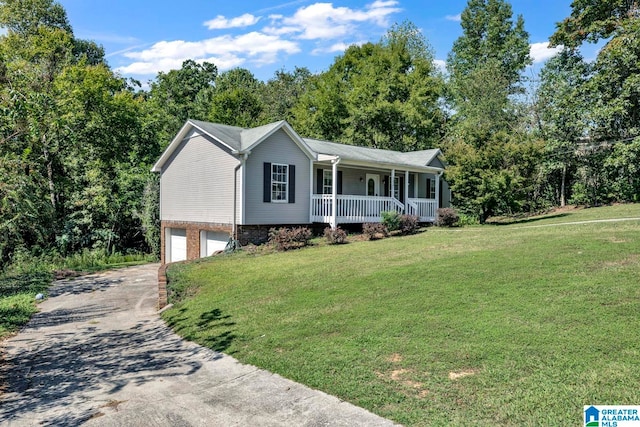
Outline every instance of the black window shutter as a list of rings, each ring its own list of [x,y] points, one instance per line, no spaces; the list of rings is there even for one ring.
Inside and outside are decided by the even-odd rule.
[[[289,165],[288,168],[289,172],[288,193],[288,203],[295,203],[295,165]]]
[[[317,169],[317,175],[316,173],[317,179],[316,178],[317,187],[317,194],[323,194],[323,170],[321,169]]]
[[[426,197],[427,199],[431,198],[431,191],[430,193],[431,187],[431,179],[427,178],[426,183]]]
[[[384,179],[384,189],[383,193],[385,197],[389,197],[390,189],[390,176],[386,176],[385,174]]]
[[[337,194],[342,194],[342,171],[337,171],[338,175],[337,190]]]
[[[263,202],[271,202],[271,180],[272,176],[271,173],[272,169],[271,164],[272,163],[264,162],[263,186]]]

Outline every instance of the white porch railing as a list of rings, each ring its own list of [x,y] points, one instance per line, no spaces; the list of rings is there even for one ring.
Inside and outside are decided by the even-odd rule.
[[[410,198],[407,200],[408,210],[409,214],[418,216],[421,222],[431,222],[435,221],[436,215],[437,204],[435,199],[424,199]]]
[[[337,195],[337,223],[355,223],[380,222],[380,216],[381,212],[395,210],[400,213],[404,212],[404,204],[392,197],[363,196],[349,195]],[[312,222],[319,222],[330,223],[332,214],[332,195],[328,194],[312,194],[312,207],[311,218]]]

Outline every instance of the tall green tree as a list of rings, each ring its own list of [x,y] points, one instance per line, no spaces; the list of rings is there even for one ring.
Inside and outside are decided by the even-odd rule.
[[[478,68],[484,68],[486,64],[491,64],[489,67],[499,72],[499,78],[504,79],[508,86],[510,93],[518,91],[522,76],[522,72],[531,61],[529,54],[529,36],[524,27],[524,18],[519,14],[514,23],[512,7],[509,2],[502,0],[470,0],[461,15],[461,23],[463,34],[454,43],[447,60],[447,68],[453,81],[459,81],[461,85],[465,84]]]
[[[453,114],[446,139],[445,154],[450,165],[445,175],[452,188],[455,203],[464,213],[475,216],[484,221],[491,215],[510,213],[532,209],[535,204],[533,183],[536,170],[536,159],[541,145],[521,129],[521,108],[512,95],[522,92],[522,72],[530,62],[528,34],[525,30],[523,18],[519,15],[514,24],[511,4],[502,0],[470,0],[461,16],[463,33],[455,42],[446,62],[449,73],[448,97]]]
[[[295,125],[303,135],[340,141],[351,144],[404,151],[431,148],[442,138],[445,114],[440,107],[439,100],[443,92],[443,80],[434,65],[432,50],[418,29],[411,23],[393,26],[380,42],[349,47],[342,56],[338,57],[328,71],[310,80],[310,88],[302,97],[294,109]]]
[[[282,120],[286,120],[291,123],[295,120],[293,114],[293,109],[302,95],[308,90],[310,80],[312,76],[311,72],[305,67],[295,67],[294,72],[288,72],[284,70],[279,70],[275,72],[274,77],[268,80],[262,87],[261,99],[265,106],[262,111],[263,119],[260,121],[268,123]]]
[[[582,164],[580,172],[581,179],[576,183],[574,198],[585,203],[595,204],[612,201],[637,200],[640,196],[631,171],[637,170],[635,151],[640,130],[640,46],[640,5],[637,0],[575,0],[571,6],[571,15],[557,25],[556,31],[551,38],[551,44],[577,48],[585,42],[605,42],[592,66],[592,74],[586,86],[589,96],[589,126],[584,130],[590,144],[581,153]]]
[[[562,45],[572,48],[579,47],[584,41],[596,42],[602,39],[608,39],[617,36],[629,22],[637,19],[640,6],[637,0],[574,0],[571,5],[571,15],[562,21],[556,24],[556,31],[550,39],[550,45],[555,46]]]
[[[262,124],[261,119],[264,106],[260,95],[262,91],[263,83],[254,77],[250,71],[242,68],[235,68],[220,74],[215,81],[215,87],[212,92],[210,107],[208,114],[208,119],[214,122],[243,127],[252,127]]]
[[[67,252],[88,248],[112,250],[144,247],[139,216],[143,187],[149,173],[150,164],[159,152],[154,128],[150,124],[142,97],[133,94],[126,81],[114,74],[104,62],[102,49],[93,42],[75,39],[62,6],[50,0],[0,0],[0,23],[8,32],[0,38],[0,174],[4,184],[0,190],[0,233],[6,238],[0,250],[0,269],[18,247],[52,249]]]
[[[534,109],[538,119],[539,130],[546,143],[546,157],[543,165],[552,199],[554,203],[564,206],[570,196],[569,192],[578,163],[578,143],[588,135],[590,98],[587,86],[591,71],[588,65],[577,50],[566,48],[546,62],[540,73],[540,85],[537,91],[537,101]]]
[[[198,63],[192,60],[185,60],[180,69],[167,72],[159,72],[155,80],[151,83],[148,95],[149,111],[153,116],[154,125],[158,128],[158,136],[163,147],[167,145],[188,118],[206,120],[210,104],[211,92],[218,73],[217,67],[209,62]]]

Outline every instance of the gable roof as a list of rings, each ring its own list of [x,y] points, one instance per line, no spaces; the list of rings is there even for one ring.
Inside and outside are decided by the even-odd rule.
[[[318,160],[318,155],[336,156],[351,163],[369,166],[401,167],[422,170],[442,171],[442,168],[430,165],[434,160],[442,155],[439,149],[405,152],[349,145],[332,142],[300,137],[285,120],[253,128],[244,128],[189,119],[174,138],[153,167],[151,171],[160,172],[164,164],[180,145],[191,129],[195,129],[224,145],[234,154],[239,155],[250,151],[278,130],[283,130],[300,148],[310,159]]]
[[[319,154],[324,154],[338,156],[342,159],[353,162],[370,163],[418,168],[430,167],[430,163],[436,158],[442,154],[440,150],[436,149],[408,152],[403,152],[342,144],[326,141],[305,138],[304,140],[309,147]],[[441,168],[432,166],[433,169],[443,170]]]
[[[230,149],[233,154],[240,154],[249,152],[258,145],[278,130],[282,129],[300,148],[309,158],[315,159],[316,155],[306,144],[303,140],[291,127],[285,120],[253,128],[244,128],[189,119],[174,138],[153,167],[152,171],[159,172],[164,164],[178,147],[191,129],[195,129],[204,134],[214,139],[225,146]]]

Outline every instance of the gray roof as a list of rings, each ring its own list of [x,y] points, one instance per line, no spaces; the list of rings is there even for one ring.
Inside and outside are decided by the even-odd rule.
[[[440,154],[440,150],[436,149],[410,152],[402,152],[349,145],[312,139],[304,139],[299,137],[286,121],[280,121],[249,129],[189,119],[153,167],[152,171],[159,171],[164,163],[179,145],[191,126],[196,128],[221,142],[236,153],[248,151],[258,144],[279,128],[284,128],[310,158],[317,158],[318,154],[337,156],[346,161],[393,166],[404,166],[418,168],[429,167],[432,161]]]
[[[190,122],[208,134],[214,137],[233,149],[237,151],[247,150],[262,138],[273,130],[281,125],[283,121],[273,123],[253,128],[244,128],[233,126],[219,124],[189,119]]]
[[[418,167],[423,167],[427,166],[440,154],[440,150],[436,149],[408,152],[404,152],[349,145],[306,138],[303,138],[306,144],[314,151],[320,154],[335,155],[339,156],[341,159],[354,161],[402,165]]]

